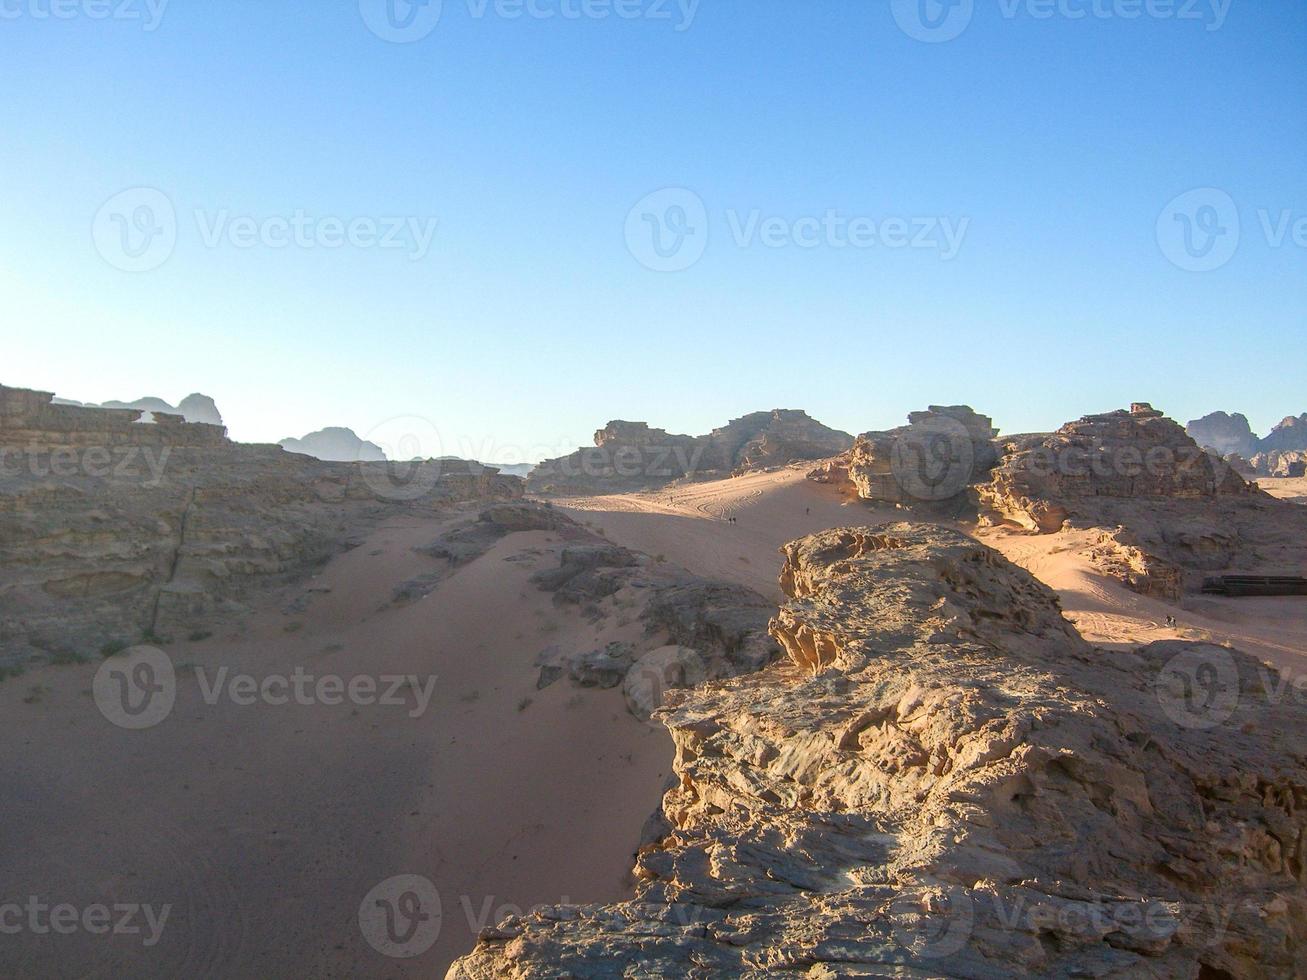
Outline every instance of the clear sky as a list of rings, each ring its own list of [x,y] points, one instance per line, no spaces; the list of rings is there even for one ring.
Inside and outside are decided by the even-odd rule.
[[[86,400],[212,394],[238,440],[268,441],[335,424],[366,434],[399,415],[430,419],[448,452],[502,461],[556,454],[615,417],[697,434],[749,411],[792,406],[851,432],[892,426],[927,403],[971,403],[1008,432],[1048,429],[1076,416],[1146,398],[1183,421],[1215,409],[1243,410],[1263,433],[1283,415],[1307,410],[1307,222],[1307,142],[1307,6],[1299,0],[968,0],[700,0],[447,0],[422,7],[384,0],[0,0],[0,324],[0,381]]]

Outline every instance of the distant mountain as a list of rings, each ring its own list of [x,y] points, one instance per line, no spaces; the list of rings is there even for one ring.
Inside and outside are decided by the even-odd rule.
[[[222,417],[213,399],[205,394],[193,393],[185,398],[175,407],[162,399],[151,396],[143,397],[131,402],[113,400],[98,404],[80,402],[70,399],[54,398],[52,403],[81,407],[112,409],[134,409],[149,413],[141,421],[151,422],[153,413],[180,415],[188,422],[218,425],[224,425]]]
[[[1281,476],[1296,472],[1307,455],[1307,413],[1297,417],[1287,416],[1264,438],[1257,438],[1244,415],[1215,412],[1189,423],[1185,430],[1200,446],[1224,457],[1237,454],[1255,474],[1265,476]]]
[[[1222,410],[1189,422],[1186,428],[1187,434],[1202,447],[1213,451],[1223,457],[1234,452],[1248,460],[1259,450],[1259,440],[1251,428],[1247,418],[1242,413],[1228,414]]]
[[[385,452],[374,443],[361,439],[352,429],[341,427],[328,427],[308,434],[299,439],[293,438],[282,439],[279,443],[287,451],[313,457],[323,461],[333,462],[386,461]]]

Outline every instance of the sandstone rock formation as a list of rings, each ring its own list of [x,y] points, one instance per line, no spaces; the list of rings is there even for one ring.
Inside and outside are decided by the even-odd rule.
[[[1297,417],[1290,416],[1283,419],[1264,439],[1260,440],[1257,448],[1261,452],[1307,451],[1307,413]]]
[[[1253,432],[1246,416],[1240,413],[1228,414],[1223,411],[1216,411],[1196,420],[1190,421],[1186,427],[1187,434],[1202,448],[1210,450],[1223,457],[1234,452],[1245,458],[1251,458],[1258,450],[1259,439]]]
[[[1226,648],[1168,641],[1116,655],[1090,647],[1063,618],[1055,594],[996,553],[959,533],[922,524],[829,530],[787,545],[782,581],[790,597],[771,626],[791,658],[762,672],[679,692],[659,714],[676,743],[676,781],[637,856],[638,897],[614,906],[555,906],[505,920],[483,931],[478,946],[450,969],[449,980],[651,977],[1065,977],[1268,978],[1301,975],[1307,962],[1307,843],[1301,813],[1307,802],[1307,761],[1298,735],[1307,727],[1307,705],[1272,695],[1280,679],[1252,659]]]
[[[130,402],[112,400],[99,404],[77,402],[69,399],[52,398],[53,404],[74,407],[102,408],[109,410],[138,410],[142,412],[142,421],[152,421],[151,416],[158,414],[178,415],[187,422],[223,426],[223,419],[213,399],[205,394],[193,393],[185,398],[175,407],[160,398],[149,396]]]
[[[1092,557],[1135,590],[1174,601],[1187,588],[1197,587],[1204,573],[1220,570],[1272,573],[1293,571],[1307,556],[1307,526],[1295,509],[1269,497],[1217,457],[1200,449],[1181,427],[1144,403],[1129,410],[1088,416],[1044,438],[1030,437],[1005,445],[1005,455],[988,482],[978,487],[984,518],[994,523],[1005,523],[1045,534],[1067,527],[1100,529],[1102,534]]]
[[[594,435],[595,448],[583,448],[566,457],[544,461],[532,470],[528,478],[532,493],[574,493],[615,492],[650,488],[688,477],[729,474],[829,456],[847,449],[853,440],[851,435],[826,427],[801,411],[777,409],[771,412],[759,412],[737,419],[705,436],[695,437],[668,433],[641,422],[613,421]]]
[[[395,514],[446,509],[460,503],[522,496],[522,481],[466,464],[329,464],[272,447],[229,443],[222,428],[160,413],[152,426],[139,424],[141,410],[92,409],[52,404],[51,394],[0,387],[0,659],[12,663],[52,655],[92,655],[109,646],[138,642],[143,637],[231,626],[243,611],[242,596],[271,582],[298,577],[347,547],[378,520]]]
[[[814,481],[834,484],[863,500],[944,511],[974,506],[973,485],[984,479],[999,457],[993,441],[997,434],[990,418],[976,413],[969,406],[930,406],[927,411],[910,413],[908,426],[860,435],[850,451],[823,464],[809,475]]]
[[[301,438],[288,438],[280,440],[278,444],[289,452],[310,456],[323,461],[352,462],[377,462],[387,460],[384,451],[374,443],[361,439],[352,429],[341,427],[329,427],[307,434]]]

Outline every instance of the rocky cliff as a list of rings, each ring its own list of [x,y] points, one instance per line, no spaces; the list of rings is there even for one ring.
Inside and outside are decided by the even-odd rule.
[[[1143,402],[1130,409],[1085,417],[1046,437],[1029,437],[1008,443],[989,480],[978,488],[984,516],[990,522],[1017,526],[1036,533],[1052,533],[1065,527],[1101,530],[1101,539],[1093,556],[1107,570],[1138,591],[1173,601],[1198,584],[1203,575],[1217,570],[1292,574],[1306,559],[1307,526],[1296,509],[1266,495],[1220,458],[1202,450],[1177,424]]]
[[[488,469],[450,461],[411,465],[324,463],[274,447],[230,443],[219,426],[187,423],[177,416],[156,415],[154,424],[140,424],[141,410],[103,410],[52,404],[51,394],[0,387],[0,661],[13,664],[50,656],[83,656],[148,636],[234,626],[243,611],[242,597],[274,581],[302,575],[342,550],[378,520],[400,513],[439,511],[461,503],[521,496],[523,483]]]
[[[700,437],[672,434],[641,422],[613,421],[594,435],[594,448],[582,448],[569,456],[544,461],[530,472],[529,487],[535,493],[596,493],[628,491],[661,486],[678,479],[728,474],[830,456],[850,447],[853,436],[826,427],[801,411],[779,409],[745,416]]]
[[[1228,415],[1223,412],[1216,412],[1188,424],[1186,431],[1201,446],[1225,458],[1234,453],[1248,462],[1254,475],[1280,477],[1299,475],[1297,465],[1307,459],[1307,414],[1286,417],[1264,438],[1258,438],[1252,431],[1246,418],[1240,414]]]
[[[910,413],[908,426],[860,435],[851,450],[823,464],[809,475],[814,481],[839,485],[845,492],[871,502],[888,503],[937,512],[975,511],[974,485],[984,479],[999,457],[994,442],[997,432],[988,416],[980,415],[967,406],[931,406],[925,411]]]
[[[1200,446],[1224,457],[1234,452],[1248,460],[1258,451],[1258,438],[1252,430],[1247,418],[1243,414],[1218,411],[1188,423],[1185,431]]]
[[[758,673],[681,692],[658,715],[673,735],[677,780],[637,857],[637,900],[614,906],[556,906],[497,923],[449,973],[450,980],[649,977],[880,976],[957,977],[1285,977],[1307,969],[1307,839],[1301,814],[1307,802],[1307,762],[1297,736],[1307,725],[1307,706],[1272,696],[1279,678],[1251,658],[1224,647],[1168,642],[1115,654],[1090,647],[1063,618],[1055,594],[997,553],[954,531],[926,525],[834,529],[787,545],[781,583],[790,597],[771,625],[790,658]]]

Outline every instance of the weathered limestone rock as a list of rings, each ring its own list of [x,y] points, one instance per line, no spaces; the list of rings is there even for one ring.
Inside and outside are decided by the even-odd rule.
[[[676,783],[637,858],[637,900],[612,906],[552,907],[496,924],[448,973],[449,980],[652,977],[1048,977],[1269,978],[1302,975],[1307,966],[1307,762],[1299,734],[1307,729],[1307,705],[1273,695],[1280,680],[1258,662],[1228,648],[1168,641],[1121,654],[1094,649],[1062,618],[1056,595],[997,553],[956,532],[925,524],[830,530],[787,545],[783,581],[790,598],[772,625],[792,659],[757,673],[672,694],[660,717],[676,742]]]

